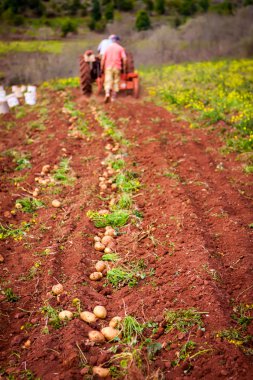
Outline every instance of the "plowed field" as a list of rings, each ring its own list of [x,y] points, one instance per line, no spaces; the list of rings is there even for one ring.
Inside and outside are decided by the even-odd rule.
[[[37,107],[24,106],[9,115],[1,116],[1,195],[0,199],[1,215],[1,321],[0,330],[2,379],[93,379],[92,368],[99,365],[112,370],[107,378],[146,379],[252,379],[253,330],[251,321],[253,307],[252,262],[252,188],[249,175],[243,173],[241,164],[234,155],[222,155],[219,149],[222,144],[217,130],[203,129],[193,130],[162,108],[147,102],[126,97],[119,98],[115,103],[104,105],[100,98],[84,99],[78,89],[61,91],[40,89]],[[133,204],[128,209],[128,219],[124,226],[115,228],[112,250],[118,254],[119,262],[107,261],[107,268],[98,282],[90,280],[95,264],[104,254],[94,249],[94,236],[100,236],[106,228],[97,228],[87,215],[88,211],[108,210],[117,199],[120,183],[114,186],[117,169],[109,171],[108,158],[125,161],[122,173],[130,173],[139,184],[135,192],[130,192]],[[112,341],[96,344],[88,339],[88,332],[106,327],[113,316],[133,316],[139,323],[142,333]],[[89,324],[80,319],[79,312],[86,310],[91,312],[96,305],[105,305],[108,314],[106,319]],[[130,282],[120,282],[115,285],[106,274],[116,267],[121,267],[132,276]],[[37,209],[26,212],[21,200],[25,198],[36,199],[43,203]],[[61,322],[56,318],[60,310],[70,310],[74,315],[72,320]],[[50,291],[57,282],[63,284],[64,291],[58,298]],[[52,207],[53,199],[60,200],[60,208]],[[58,172],[64,161],[67,167],[63,174]],[[108,120],[113,123],[114,135],[108,129]],[[100,176],[105,178],[106,187],[101,186]],[[44,165],[51,166],[41,174]],[[79,126],[83,118],[85,127]],[[39,194],[32,195],[36,187]]]

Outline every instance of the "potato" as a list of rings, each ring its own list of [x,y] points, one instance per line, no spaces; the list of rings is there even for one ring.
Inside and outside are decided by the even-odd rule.
[[[122,318],[118,316],[114,316],[116,317],[113,317],[109,323],[109,326],[113,328],[116,328],[122,320]]]
[[[62,284],[59,283],[57,284],[52,287],[52,292],[55,294],[53,295],[58,295],[62,293],[63,293],[63,291],[64,289]]]
[[[93,371],[93,375],[95,376],[96,375],[100,377],[100,378],[104,378],[110,375],[110,369],[101,367],[95,366],[92,371]]]
[[[73,318],[73,314],[72,312],[67,310],[64,310],[60,312],[58,316],[60,320],[71,320]]]
[[[112,249],[108,247],[107,246],[104,250],[104,254],[105,252],[107,254],[112,252]]]
[[[88,323],[94,323],[96,321],[96,317],[93,313],[86,311],[80,313],[80,318],[84,321]]]
[[[104,261],[98,261],[95,266],[96,271],[99,272],[104,272],[102,271],[106,269],[106,265]]]
[[[102,183],[100,184],[99,185],[100,189],[103,191],[107,189],[107,185],[103,183]]]
[[[98,211],[99,216],[100,215],[104,215],[109,214],[109,211],[105,209],[102,209]]]
[[[53,200],[51,204],[52,204],[53,207],[58,208],[61,206],[61,202],[60,201],[55,199],[56,200]]]
[[[88,338],[89,336],[90,341],[97,343],[103,343],[105,341],[105,337],[104,336],[101,332],[94,330],[93,330],[88,333]]]
[[[103,306],[96,306],[93,310],[94,315],[98,318],[103,319],[105,319],[107,315],[107,312],[105,307]]]
[[[120,337],[121,334],[120,331],[112,327],[109,326],[104,328],[101,331],[101,332],[108,341],[112,340],[117,337]]]
[[[30,349],[31,344],[31,340],[28,339],[23,345],[22,348],[28,349],[29,347]]]
[[[48,173],[50,169],[50,165],[45,165],[42,167],[41,174],[45,174]]]
[[[98,251],[104,251],[105,247],[105,245],[100,242],[96,242],[94,246],[95,250]]]
[[[116,235],[116,233],[114,229],[112,228],[108,229],[105,231],[105,236],[111,236],[112,237]]]
[[[103,276],[104,275],[100,272],[93,272],[92,274],[91,272],[90,279],[90,280],[95,281],[96,281],[100,280]]]
[[[102,239],[98,236],[94,236],[94,238],[93,238],[95,242],[100,242],[101,240]]]
[[[101,243],[105,246],[109,245],[113,240],[113,237],[111,236],[104,236],[101,241]],[[112,230],[107,230],[106,233],[109,231],[110,231]]]
[[[37,188],[36,187],[32,194],[34,196],[32,197],[37,197],[39,194],[39,189]]]

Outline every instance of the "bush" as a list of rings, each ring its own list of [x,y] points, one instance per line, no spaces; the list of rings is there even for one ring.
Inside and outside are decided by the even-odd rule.
[[[114,8],[112,3],[110,3],[106,5],[104,13],[105,15],[106,20],[110,21],[114,19]]]
[[[62,25],[61,28],[61,36],[65,38],[68,34],[69,33],[77,33],[77,25],[74,21],[70,20],[65,20]]]
[[[106,25],[106,20],[102,19],[100,20],[95,23],[94,30],[99,33],[101,33],[105,31]]]
[[[155,11],[159,14],[164,14],[165,12],[165,0],[155,0],[155,5],[154,3]]]
[[[139,31],[143,30],[147,30],[150,29],[151,25],[150,19],[147,12],[144,10],[140,10],[137,14],[135,25],[137,30]]]
[[[133,0],[118,0],[114,3],[116,3],[117,10],[118,9],[122,11],[129,11],[133,9],[134,5],[134,4]]]

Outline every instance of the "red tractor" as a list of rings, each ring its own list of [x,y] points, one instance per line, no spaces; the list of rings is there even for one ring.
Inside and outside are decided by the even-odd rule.
[[[97,83],[97,94],[101,93],[103,89],[104,79],[104,73],[101,72],[101,61],[100,57],[96,56],[92,50],[87,50],[80,58],[80,81],[81,89],[84,95],[91,95],[92,91],[92,83],[95,82]],[[131,92],[136,99],[139,94],[139,78],[138,73],[134,71],[134,66],[133,57],[131,53],[126,53],[127,57],[127,60],[125,72],[124,73],[122,69],[120,84],[120,91],[124,91]]]

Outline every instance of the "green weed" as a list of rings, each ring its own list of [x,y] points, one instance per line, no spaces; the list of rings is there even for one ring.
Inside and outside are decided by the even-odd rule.
[[[15,240],[22,240],[22,239],[26,234],[26,233],[29,229],[31,225],[31,224],[26,222],[22,222],[20,226],[18,228],[14,228],[14,226],[15,225],[11,224],[5,227],[1,224],[0,225],[0,241],[2,238],[2,240],[6,239],[10,237],[14,239]]]
[[[136,263],[131,262],[128,266],[122,267],[117,267],[113,268],[107,272],[107,278],[109,282],[110,283],[111,283],[113,287],[118,288],[128,285],[129,287],[133,287],[137,285],[140,280],[146,278],[146,274],[147,273],[143,272],[143,267],[137,263]]]
[[[119,160],[112,161],[110,162],[111,166],[114,170],[120,170],[124,168],[125,166],[125,161],[122,159],[117,159]]]
[[[124,342],[130,345],[135,345],[140,337],[141,340],[142,336],[142,333],[144,329],[144,325],[140,324],[135,318],[129,315],[127,316],[126,316],[121,324],[122,340]]]
[[[172,367],[178,366],[177,365],[181,362],[179,361],[184,361],[190,357],[190,355],[195,348],[196,348],[197,344],[194,342],[190,340],[189,340],[182,346],[179,352],[178,359],[175,359],[177,360],[171,362]]]
[[[36,121],[32,121],[29,125],[30,128],[34,130],[41,131],[47,130],[46,129],[46,127],[44,123],[42,122],[44,121],[37,120]]]
[[[141,186],[140,182],[135,178],[137,177],[136,173],[132,173],[128,171],[124,172],[126,173],[119,173],[116,177],[115,182],[119,190],[126,193],[131,192],[136,192]]]
[[[181,180],[180,179],[179,175],[173,172],[165,172],[164,175],[166,177],[177,180]]]
[[[253,337],[250,335],[246,335],[241,329],[231,328],[230,328],[226,330],[223,330],[217,333],[216,336],[222,339],[224,339],[230,343],[233,344],[241,349],[244,353],[249,355],[253,355],[253,348],[249,346],[252,345],[252,341]]]
[[[5,295],[6,299],[8,302],[13,302],[11,303],[17,302],[20,298],[21,297],[17,295],[13,292],[12,288],[8,288],[4,290],[3,293]]]
[[[132,199],[130,195],[126,193],[123,193],[120,197],[115,206],[113,206],[113,208],[121,210],[127,210],[131,208],[133,203]]]
[[[247,330],[246,329],[253,319],[253,315],[252,317],[251,314],[253,309],[253,305],[249,305],[241,304],[237,306],[234,306],[233,308],[233,312],[234,312],[231,316],[231,318],[237,322],[242,328],[243,330]]]
[[[9,149],[1,153],[1,156],[4,156],[11,157],[13,162],[16,164],[15,170],[18,171],[28,168],[31,168],[30,158],[28,155],[21,152],[17,151],[14,149]]]
[[[46,317],[48,320],[48,324],[52,326],[53,328],[58,329],[62,326],[62,323],[58,316],[59,312],[51,306],[49,305],[45,305],[47,306],[44,306],[40,309],[42,313],[46,315]]]
[[[193,327],[197,327],[200,329],[204,327],[201,315],[204,314],[208,314],[205,312],[200,312],[193,308],[188,308],[190,309],[167,310],[165,311],[166,331],[167,332],[169,332],[175,329],[176,330],[183,332],[187,332]]]
[[[101,215],[98,212],[90,211],[87,212],[87,216],[91,219],[96,227],[100,228],[108,226],[117,227],[121,227],[125,225],[128,221],[130,216],[129,212],[125,210],[116,210],[112,212],[107,214]]]
[[[22,206],[22,210],[23,212],[32,213],[41,208],[45,206],[43,202],[37,199],[29,197],[24,197],[26,198],[18,199],[16,201],[16,205],[19,204]]]
[[[75,181],[75,178],[71,176],[70,162],[70,158],[64,158],[60,161],[58,169],[57,168],[54,172],[54,179],[61,184],[66,185],[73,185]]]
[[[249,174],[253,173],[253,165],[248,165],[244,167],[244,172],[248,174]]]
[[[119,260],[120,259],[118,254],[116,253],[107,253],[109,254],[105,254],[102,256],[102,260],[105,261],[115,262]]]

